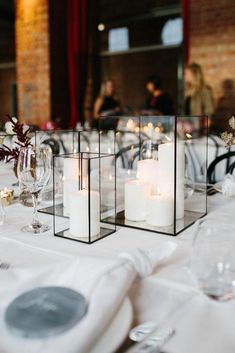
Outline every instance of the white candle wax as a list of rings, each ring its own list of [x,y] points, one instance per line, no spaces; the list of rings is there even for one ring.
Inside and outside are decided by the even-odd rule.
[[[74,193],[70,195],[70,234],[75,237],[82,238],[89,238],[89,211],[90,213],[90,236],[92,237],[98,235],[100,231],[100,201],[99,192],[95,191],[90,191],[90,212],[89,209],[89,194],[88,190],[81,190]]]
[[[65,158],[64,157],[63,162],[64,178],[67,179],[76,179],[78,178],[79,170],[79,160],[74,158]]]
[[[149,225],[162,227],[165,226],[169,226],[173,224],[174,214],[174,208],[173,199],[166,196],[160,195],[153,195],[148,197],[147,202],[147,216],[146,221]]]
[[[77,158],[64,158],[63,162],[64,178],[67,179],[78,179],[78,176],[82,176],[83,178],[87,176],[87,160],[83,159],[82,162],[82,171],[79,169],[81,169],[81,165],[80,164],[81,160]]]
[[[147,198],[151,193],[151,185],[143,181],[139,180],[130,180],[125,183],[125,217],[127,220],[134,221],[142,221],[146,219],[146,206]]]
[[[160,144],[158,149],[159,167],[159,175],[158,186],[161,193],[173,199],[174,199],[174,186],[175,182],[174,177],[174,167],[175,169],[174,160],[174,143],[170,142],[168,143]],[[185,147],[183,142],[177,142],[177,154],[176,179],[176,218],[179,219],[184,217],[184,184],[185,162]]]
[[[65,215],[69,215],[70,207],[70,197],[71,193],[78,191],[79,187],[78,183],[78,179],[64,179],[63,182],[63,199],[64,213]]]
[[[159,165],[158,161],[157,161],[153,159],[144,159],[146,160],[141,160],[137,162],[137,171],[139,179],[150,184],[152,188],[152,192],[157,192],[157,188],[158,176]]]
[[[84,188],[84,184],[87,177],[87,171],[88,161],[84,159],[82,161],[82,166],[81,163],[81,159],[77,158],[64,158],[63,161],[63,168],[64,172],[63,183],[63,199],[64,211],[65,215],[69,215],[70,207],[70,197],[71,193],[79,190],[79,178],[82,178],[83,182],[83,186]]]

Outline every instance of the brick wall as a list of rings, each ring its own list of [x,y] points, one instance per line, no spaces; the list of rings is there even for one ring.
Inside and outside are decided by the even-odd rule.
[[[6,118],[6,114],[15,114],[13,103],[14,99],[13,94],[13,85],[16,81],[15,64],[15,40],[14,17],[14,3],[10,0],[1,3],[0,16],[0,127],[5,122]]]
[[[6,118],[6,114],[14,114],[13,109],[13,103],[12,88],[12,84],[15,83],[15,67],[10,67],[8,68],[0,69],[0,126],[5,122]]]
[[[18,95],[18,115],[20,119],[32,124],[39,124],[50,119],[50,98],[49,53],[48,9],[48,4],[47,0],[16,0],[16,53],[17,73]]]
[[[195,61],[202,65],[207,83],[212,87],[214,93],[216,108],[214,121],[218,130],[223,129],[227,122],[227,119],[233,114],[235,114],[235,4],[234,0],[218,0],[214,1],[198,0],[191,0],[190,11],[190,61]]]

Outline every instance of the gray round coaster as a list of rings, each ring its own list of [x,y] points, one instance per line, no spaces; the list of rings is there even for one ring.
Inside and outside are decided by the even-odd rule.
[[[5,320],[9,329],[19,336],[30,338],[44,338],[62,333],[71,328],[79,321],[83,318],[87,311],[88,305],[83,295],[75,291],[65,287],[40,287],[24,293],[12,301],[7,308],[5,314]]]

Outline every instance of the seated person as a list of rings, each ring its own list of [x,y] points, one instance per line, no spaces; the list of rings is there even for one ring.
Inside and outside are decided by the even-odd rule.
[[[95,128],[99,127],[99,119],[102,117],[110,117],[119,115],[121,113],[121,109],[120,102],[116,99],[116,95],[115,86],[113,82],[114,81],[108,80],[104,82],[103,82],[101,86],[100,94],[99,95],[96,99],[94,105],[94,109],[93,114],[94,118],[93,125]]]
[[[146,80],[146,88],[150,94],[148,99],[147,100],[145,105],[145,109],[152,112],[153,114],[164,115],[172,115],[173,113],[173,106],[172,101],[170,96],[162,90],[162,83],[160,77],[152,75]]]

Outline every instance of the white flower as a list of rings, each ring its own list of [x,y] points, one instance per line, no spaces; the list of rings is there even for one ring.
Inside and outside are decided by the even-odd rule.
[[[11,122],[9,121],[5,123],[5,130],[7,134],[12,135],[14,134],[13,130],[13,126]],[[12,118],[14,122],[17,122],[17,118],[13,117]]]
[[[229,124],[231,128],[235,130],[235,118],[233,115],[229,120]]]

